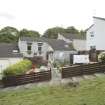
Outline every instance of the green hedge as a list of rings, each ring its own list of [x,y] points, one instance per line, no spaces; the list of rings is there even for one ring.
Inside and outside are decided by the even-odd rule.
[[[32,62],[29,60],[23,60],[15,64],[10,66],[4,70],[3,75],[4,77],[9,76],[19,75],[22,74],[26,73],[26,71],[28,71],[32,66]]]

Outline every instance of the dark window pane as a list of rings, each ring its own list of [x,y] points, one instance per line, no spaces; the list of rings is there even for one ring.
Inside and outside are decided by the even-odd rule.
[[[31,50],[31,46],[29,45],[28,44],[27,50]]]

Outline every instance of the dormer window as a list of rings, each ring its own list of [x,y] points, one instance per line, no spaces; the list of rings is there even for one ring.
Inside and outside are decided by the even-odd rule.
[[[90,50],[95,50],[96,48],[96,46],[90,46]]]
[[[66,48],[70,47],[68,46],[70,45],[65,45]]]
[[[20,53],[18,52],[20,51],[16,50],[11,51],[14,53]]]

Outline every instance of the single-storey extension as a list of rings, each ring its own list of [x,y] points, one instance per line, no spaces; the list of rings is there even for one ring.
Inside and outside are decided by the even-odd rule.
[[[3,70],[9,66],[18,62],[22,60],[23,58],[22,54],[19,53],[19,50],[17,45],[15,44],[14,44],[0,43],[0,74],[2,71]]]

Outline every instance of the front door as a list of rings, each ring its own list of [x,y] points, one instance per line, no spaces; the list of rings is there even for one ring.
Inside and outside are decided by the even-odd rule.
[[[46,60],[49,60],[49,55],[47,51],[46,56]]]

